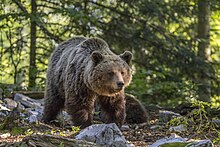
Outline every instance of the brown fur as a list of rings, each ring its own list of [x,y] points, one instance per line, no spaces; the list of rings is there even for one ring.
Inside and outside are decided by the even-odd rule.
[[[54,51],[51,56],[47,72],[47,76],[45,98],[44,116],[43,118],[46,123],[56,118],[57,114],[65,107],[67,111],[72,117],[73,125],[81,125],[82,127],[86,127],[92,123],[93,111],[95,96],[100,102],[101,108],[104,114],[103,119],[106,123],[114,122],[119,125],[124,124],[125,114],[124,88],[129,85],[131,78],[131,70],[129,65],[132,55],[131,53],[127,51],[120,55],[114,54],[109,48],[107,44],[104,40],[97,38],[88,39],[83,37],[75,37],[60,44]]]
[[[125,94],[126,106],[126,114],[127,114],[126,118],[126,122],[129,123],[141,123],[148,122],[149,120],[149,113],[148,115],[147,111],[141,102],[136,98],[133,95],[129,94]]]

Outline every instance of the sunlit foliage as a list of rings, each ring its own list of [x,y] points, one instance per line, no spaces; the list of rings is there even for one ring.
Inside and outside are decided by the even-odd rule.
[[[62,41],[74,36],[79,35],[89,37],[100,37],[107,41],[112,49],[117,53],[121,53],[125,50],[131,50],[134,54],[133,64],[134,78],[127,92],[134,94],[146,102],[165,104],[174,102],[179,103],[185,102],[186,98],[197,97],[198,76],[206,69],[205,73],[209,75],[212,85],[212,95],[216,102],[219,102],[219,95],[220,87],[219,83],[220,75],[220,68],[219,64],[220,56],[220,34],[220,2],[216,0],[211,1],[211,19],[210,23],[211,29],[210,33],[212,54],[210,62],[206,62],[199,58],[197,54],[198,49],[197,28],[197,2],[189,0],[182,1],[180,0],[141,0],[137,1],[133,0],[120,1],[112,0],[86,0],[82,1],[78,0],[73,1],[69,0],[37,0],[37,12],[34,16],[37,26],[37,53],[36,57],[37,69],[36,89],[44,90],[45,82],[45,74],[50,54],[56,45]],[[3,0],[0,4],[0,83],[14,84],[23,86],[28,85],[28,57],[30,45],[30,17],[31,5],[29,0]]]

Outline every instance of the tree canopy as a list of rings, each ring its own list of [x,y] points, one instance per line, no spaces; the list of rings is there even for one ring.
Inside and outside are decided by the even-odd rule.
[[[219,83],[220,75],[220,68],[219,64],[220,56],[220,2],[217,0],[213,0],[206,4],[204,8],[208,8],[206,17],[199,1],[183,0],[141,0],[137,1],[133,0],[77,0],[73,1],[69,0],[2,0],[0,6],[0,83],[5,84],[14,84],[18,87],[26,87],[35,90],[43,90],[45,85],[45,75],[49,57],[52,51],[57,44],[74,36],[99,37],[104,39],[116,53],[120,53],[125,50],[129,50],[134,54],[133,65],[134,74],[132,83],[127,92],[134,94],[146,102],[151,103],[161,103],[159,104],[174,102],[181,103],[190,98],[197,98],[201,97],[199,91],[206,89],[208,80],[208,91],[210,88],[210,94],[211,100],[220,102],[220,87]],[[207,31],[208,39],[204,38],[199,35],[199,30],[202,34],[205,30],[199,28],[204,22],[200,20],[209,16],[209,20],[205,23],[211,29]],[[203,58],[200,46],[201,42],[210,44],[210,52],[207,58]]]

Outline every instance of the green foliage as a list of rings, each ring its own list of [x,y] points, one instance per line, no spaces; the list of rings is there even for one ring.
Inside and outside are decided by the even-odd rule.
[[[214,108],[218,108],[216,109],[220,108],[220,96],[214,95],[211,99],[212,103],[212,107]]]
[[[213,140],[213,143],[216,143],[220,145],[220,131],[218,131],[218,137]]]
[[[65,147],[64,143],[62,141],[59,146],[60,147]]]
[[[0,130],[3,130],[4,128],[4,123],[0,123]]]
[[[31,129],[28,129],[23,133],[27,136],[29,136],[33,134],[35,132]]]
[[[53,128],[48,132],[46,132],[52,135],[57,135],[65,137],[66,136],[74,135],[80,131],[80,128],[78,127],[72,126],[70,131],[68,128],[67,130],[63,130],[55,128]]]
[[[209,107],[210,107],[210,104],[206,102],[198,101],[200,100],[191,99],[190,101],[192,105],[192,107],[193,107],[197,108],[195,109],[186,116],[184,117],[178,117],[173,119],[168,123],[171,125],[180,125],[181,123],[185,123],[183,124],[191,127],[192,127],[196,130],[200,130],[198,129],[202,127],[200,126],[205,124],[202,123],[208,123],[210,122],[208,117],[207,114],[207,110],[204,108]]]
[[[187,132],[191,134],[197,134],[197,135],[206,133],[208,135],[212,132],[218,132],[217,130],[219,126],[216,125],[212,120],[212,116],[209,115],[209,112],[211,108],[211,103],[199,101],[200,100],[191,99],[190,101],[192,105],[195,109],[193,109],[190,113],[185,116],[178,117],[171,120],[167,123],[167,127],[170,126],[176,126],[182,124],[186,126],[187,128]],[[214,140],[218,141],[218,137]]]
[[[182,142],[174,142],[170,143],[166,143],[159,146],[162,147],[178,147],[176,146],[181,147],[186,147],[188,143],[189,144],[189,142],[187,143],[183,142]]]
[[[48,61],[50,55],[55,46],[62,41],[74,36],[79,35],[89,37],[100,37],[107,41],[111,48],[117,53],[121,53],[125,50],[130,50],[134,55],[133,64],[135,67],[133,80],[128,90],[130,93],[134,94],[147,103],[152,103],[171,106],[185,102],[187,98],[196,98],[198,94],[197,92],[198,86],[202,84],[198,79],[203,76],[208,76],[211,83],[212,97],[219,97],[220,85],[219,77],[220,73],[219,59],[220,55],[219,33],[220,11],[219,7],[220,3],[216,0],[211,1],[211,18],[210,23],[211,29],[210,33],[212,50],[212,54],[209,62],[205,61],[198,57],[197,53],[198,49],[197,46],[199,41],[197,37],[197,16],[198,12],[196,1],[187,0],[183,1],[179,0],[173,1],[167,0],[163,1],[159,0],[146,0],[132,1],[134,0],[120,1],[101,0],[93,1],[76,1],[65,0],[49,1],[37,0],[37,13],[30,15],[31,9],[31,4],[29,0],[24,0],[20,3],[13,0],[8,1],[3,0],[0,7],[0,83],[14,84],[26,89],[28,84],[30,40],[30,20],[35,21],[37,25],[36,36],[37,40],[36,59],[36,87],[30,90],[43,90],[45,86],[45,78]]]
[[[71,128],[74,134],[78,133],[80,131],[80,127],[72,126]]]
[[[24,131],[25,129],[24,128],[19,126],[18,124],[20,120],[16,117],[18,116],[13,116],[18,114],[13,114],[13,110],[11,113],[11,115],[10,113],[7,117],[6,115],[4,119],[0,124],[0,131],[6,132],[10,132],[10,134],[15,135],[19,135],[24,133],[26,131]]]
[[[12,136],[13,135],[17,135],[25,133],[24,132],[24,130],[22,128],[18,127],[13,127],[11,131]]]
[[[197,97],[197,92],[196,94],[197,88],[196,86],[192,81],[188,80],[178,81],[166,80],[166,73],[160,72],[156,72],[148,70],[141,69],[137,69],[134,74],[133,79],[131,85],[127,88],[128,92],[133,94],[140,98],[143,101],[148,104],[152,104],[153,103],[165,106],[169,105],[169,107],[173,107],[177,105],[177,104],[181,104],[184,103],[189,99]]]

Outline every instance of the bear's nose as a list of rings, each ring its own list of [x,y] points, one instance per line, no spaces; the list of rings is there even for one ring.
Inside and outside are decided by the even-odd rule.
[[[124,84],[122,81],[121,81],[117,82],[118,89],[119,88],[123,88]]]

